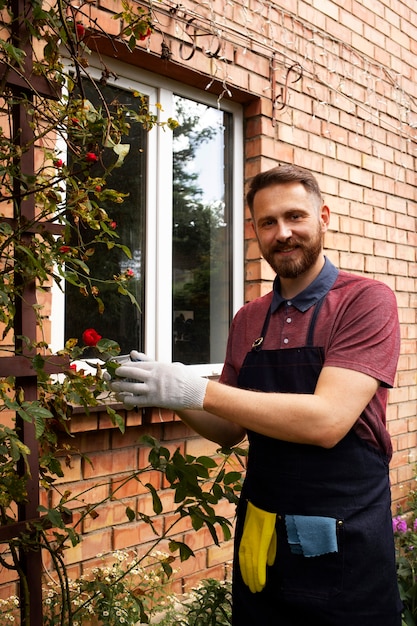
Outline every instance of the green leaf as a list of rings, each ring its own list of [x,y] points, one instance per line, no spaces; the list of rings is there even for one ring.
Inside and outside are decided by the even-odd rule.
[[[73,547],[75,547],[79,542],[80,544],[80,537],[78,533],[71,527],[69,526],[70,527],[66,527],[67,533]]]
[[[223,478],[225,474],[225,470],[226,469],[222,468],[216,477],[215,482],[218,483],[222,482]]]
[[[61,465],[60,461],[56,458],[55,457],[51,457],[48,461],[48,468],[51,473],[59,477],[63,477],[64,475]]]
[[[221,525],[223,532],[223,536],[225,541],[229,541],[230,540],[232,535],[231,532],[230,525],[226,523],[221,524]]]
[[[217,463],[216,462],[212,457],[205,456],[201,456],[196,459],[196,463],[201,463],[204,467],[208,468],[212,468],[217,467]]]
[[[172,566],[170,564],[168,560],[169,559],[165,559],[161,561],[161,565],[163,569],[165,574],[166,574],[167,578],[170,578],[173,572]]]
[[[130,522],[134,521],[136,517],[135,511],[133,511],[130,507],[126,507],[126,514]]]
[[[119,431],[123,434],[125,433],[126,425],[125,419],[119,414],[109,407],[107,407],[107,412],[111,417],[113,421],[113,423],[115,423],[119,429]]]
[[[216,483],[214,483],[212,488],[212,492],[217,501],[219,501],[223,496],[223,491],[220,485]]]
[[[126,246],[125,245],[121,245],[119,246],[118,246],[125,254],[129,259],[132,259],[132,253],[130,249]]]
[[[60,512],[56,509],[49,509],[47,513],[47,517],[51,523],[53,527],[64,528],[64,524]]]
[[[102,338],[97,342],[96,347],[100,353],[108,353],[113,356],[117,356],[120,352],[120,348],[119,344],[115,341],[110,339]]]
[[[199,516],[195,514],[190,514],[191,520],[192,525],[194,530],[197,531],[201,529],[204,524],[204,520]]]
[[[26,55],[24,50],[15,47],[2,39],[0,39],[0,48],[3,48],[5,52],[5,56],[8,57],[18,64],[20,68],[23,68],[24,59]]]
[[[155,438],[148,434],[147,434],[140,436],[139,442],[142,444],[150,446],[153,448],[155,448],[159,447],[159,443]]]
[[[45,431],[45,423],[44,419],[38,416],[36,416],[34,421],[35,425],[35,435],[37,440],[39,440]]]
[[[149,490],[151,492],[153,504],[153,509],[155,513],[157,515],[161,513],[163,509],[161,500],[155,488],[152,484],[148,483],[144,484]]]
[[[240,481],[242,477],[242,473],[235,471],[226,474],[223,481],[225,485],[227,485]]]
[[[169,542],[169,548],[171,552],[173,552],[179,550],[180,554],[180,558],[181,562],[185,561],[186,560],[192,556],[194,556],[194,553],[190,547],[186,544],[185,543],[172,540],[172,541]]]

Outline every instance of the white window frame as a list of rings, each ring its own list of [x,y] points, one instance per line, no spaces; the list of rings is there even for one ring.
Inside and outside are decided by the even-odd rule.
[[[172,151],[173,131],[156,126],[148,134],[146,174],[146,191],[145,302],[140,304],[145,309],[145,352],[151,357],[167,362],[172,361]],[[243,182],[243,115],[240,105],[223,99],[219,103],[217,97],[166,78],[111,59],[105,59],[106,64],[117,77],[115,85],[121,88],[139,91],[149,97],[152,112],[156,112],[161,123],[174,115],[172,93],[216,107],[233,114],[233,183],[232,196],[233,200],[232,239],[232,311],[233,315],[242,305],[244,296],[244,223]],[[64,329],[63,325],[65,298],[62,292],[54,285],[51,332],[51,349],[56,352],[64,346]],[[192,365],[201,375],[216,376],[220,374],[223,363]],[[89,71],[93,77],[100,78],[101,72],[92,59]],[[161,108],[155,107],[157,102]]]

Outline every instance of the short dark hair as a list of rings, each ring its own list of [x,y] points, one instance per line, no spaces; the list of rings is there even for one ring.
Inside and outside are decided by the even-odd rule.
[[[308,170],[299,166],[288,164],[279,164],[279,165],[264,172],[258,173],[252,180],[249,187],[246,198],[251,214],[253,214],[253,208],[254,198],[257,192],[265,188],[270,186],[294,182],[302,184],[307,191],[316,197],[319,202],[322,203],[322,195],[317,181],[313,174]]]

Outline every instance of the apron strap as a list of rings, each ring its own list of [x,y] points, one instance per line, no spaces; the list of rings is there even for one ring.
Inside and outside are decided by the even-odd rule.
[[[254,342],[253,342],[251,350],[256,352],[260,351],[262,347],[262,344],[268,328],[271,315],[271,310],[272,304],[268,309],[267,315],[266,315],[262,329],[261,334]]]
[[[308,331],[306,343],[306,347],[313,347],[314,333],[316,321],[322,305],[327,294],[324,295],[315,305],[314,311],[311,319]],[[261,334],[252,344],[252,351],[259,351],[262,349],[262,345],[267,332],[271,316],[271,305],[268,310],[262,329]]]
[[[321,308],[323,304],[325,298],[327,294],[316,303],[315,307],[310,323],[306,343],[307,347],[313,346],[314,333],[316,321]]]

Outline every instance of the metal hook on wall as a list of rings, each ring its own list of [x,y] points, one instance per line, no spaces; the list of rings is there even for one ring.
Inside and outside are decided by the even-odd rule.
[[[185,28],[185,33],[191,38],[191,43],[181,41],[179,48],[179,53],[182,60],[187,61],[191,59],[194,55],[196,50],[197,44],[197,27],[193,23],[195,20],[194,16],[187,21]],[[187,46],[191,46],[191,51],[187,54],[185,54],[184,49]],[[191,30],[191,27],[193,32],[190,34],[189,30]]]
[[[273,88],[272,93],[273,115],[273,124],[275,124],[275,112],[279,111],[284,109],[288,103],[289,97],[289,85],[300,81],[303,75],[303,70],[302,66],[298,63],[293,63],[288,69],[286,73],[284,84],[280,89],[279,93],[275,96],[275,80],[272,76],[272,84]],[[295,74],[297,76],[292,80],[290,80],[292,74]]]

